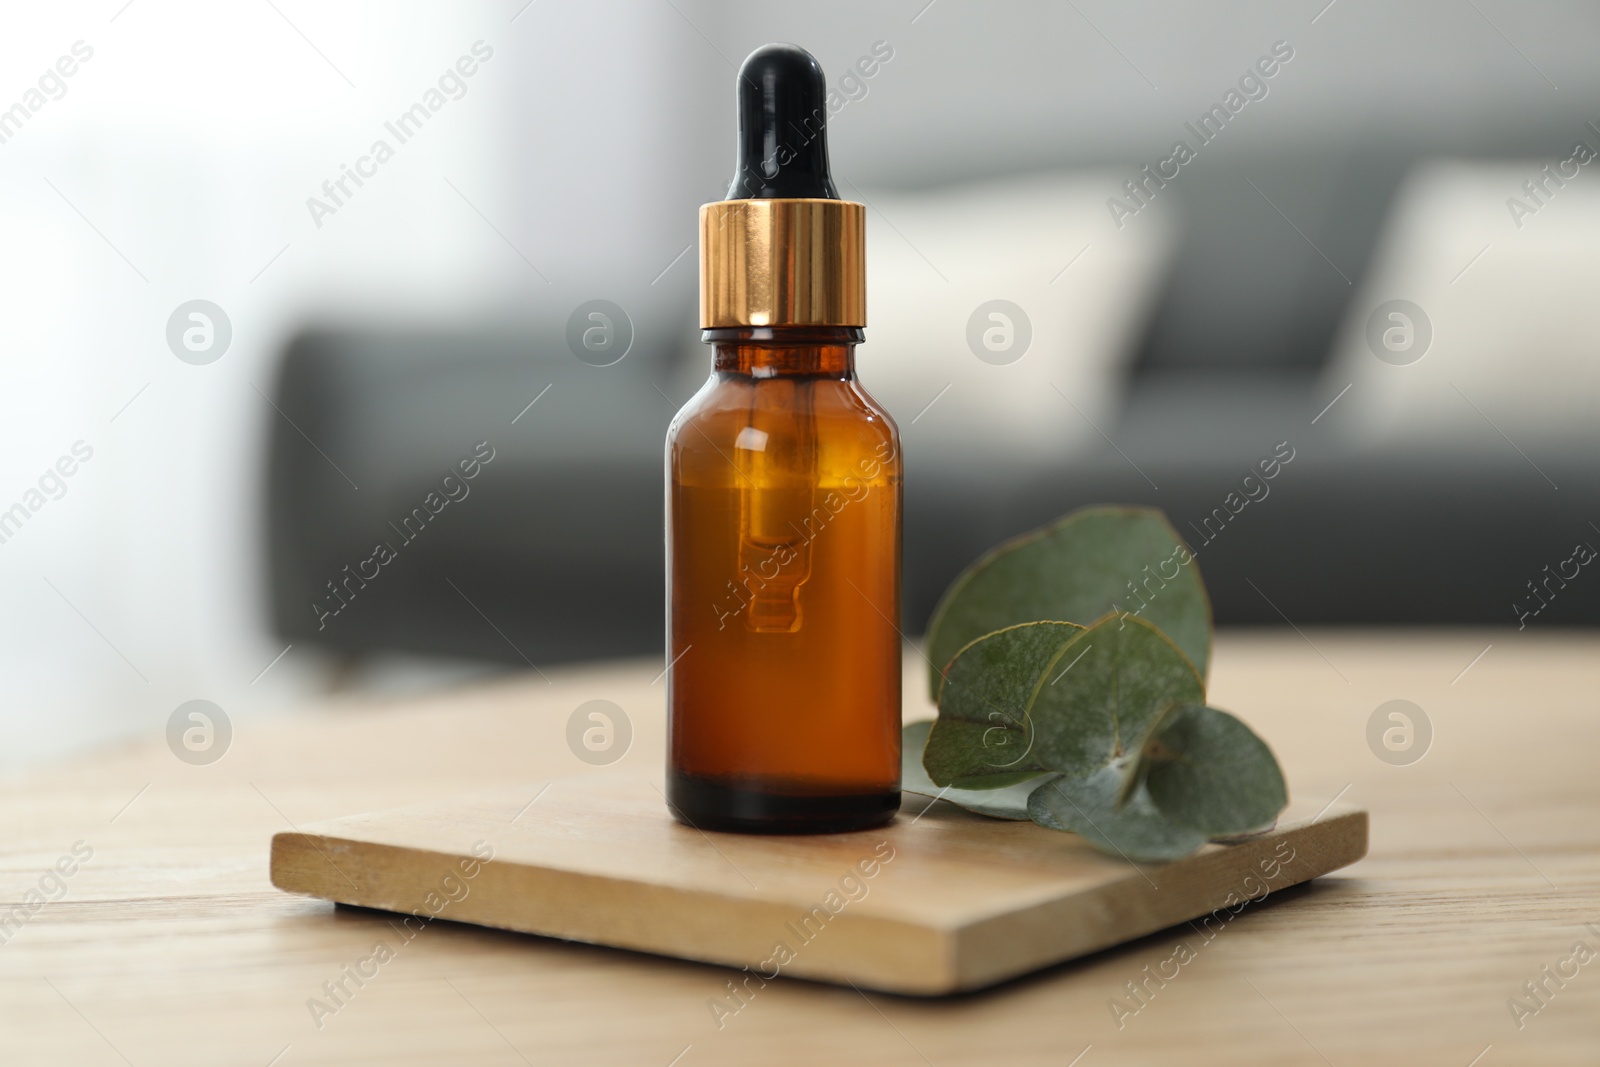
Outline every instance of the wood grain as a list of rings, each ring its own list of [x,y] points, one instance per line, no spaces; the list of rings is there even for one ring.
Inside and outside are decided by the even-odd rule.
[[[1518,1026],[1507,1004],[1600,924],[1600,638],[1589,632],[1528,631],[1221,633],[1209,699],[1243,717],[1275,747],[1296,803],[1317,810],[1335,797],[1372,811],[1370,854],[1346,870],[1273,895],[1208,940],[1181,927],[953,1000],[908,998],[795,979],[770,981],[730,1016],[712,1009],[730,996],[726,968],[440,922],[403,941],[395,916],[285,894],[269,884],[268,839],[321,820],[585,774],[656,778],[663,767],[664,715],[659,661],[560,671],[411,699],[327,705],[272,719],[237,718],[232,750],[210,767],[182,765],[156,736],[0,782],[0,901],[17,906],[77,840],[94,853],[0,948],[0,1063],[216,1067],[319,1064],[447,1065],[865,1063],[888,1066],[1039,1065],[1252,1064],[1586,1065],[1600,1060],[1600,961],[1583,967]],[[615,766],[591,771],[566,749],[566,717],[592,697],[616,701],[633,719],[633,747]],[[1364,732],[1373,709],[1393,697],[1416,701],[1433,721],[1432,750],[1413,766],[1388,766],[1370,752]],[[395,955],[319,1026],[307,1005],[384,940]],[[919,659],[907,672],[908,716],[928,717]]]
[[[1098,854],[1080,839],[1025,823],[992,820],[910,794],[900,818],[877,830],[817,837],[760,837],[696,831],[671,819],[655,782],[587,778],[554,782],[529,806],[524,791],[342,818],[274,835],[271,857],[272,884],[287,890],[432,921],[433,917],[722,964],[755,972],[757,983],[782,975],[826,980],[904,994],[944,994],[975,989],[1213,913],[1215,923],[1230,922],[1248,903],[1360,859],[1367,847],[1367,814],[1349,807],[1287,816],[1274,832],[1229,847],[1213,846],[1178,862],[1146,867]]]

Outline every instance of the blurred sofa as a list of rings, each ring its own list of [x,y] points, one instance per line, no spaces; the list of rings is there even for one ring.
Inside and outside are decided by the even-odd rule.
[[[1135,273],[1070,313],[1121,300],[1120,326],[1028,360],[1058,359],[1057,370],[1030,384],[1028,414],[1004,433],[984,433],[1005,416],[973,387],[965,426],[943,419],[965,401],[934,396],[944,382],[938,359],[895,350],[892,327],[875,320],[858,360],[862,379],[899,419],[906,450],[904,629],[918,634],[945,585],[973,558],[994,543],[1090,502],[1133,502],[1161,506],[1196,551],[1220,624],[1592,624],[1600,622],[1600,576],[1581,574],[1526,615],[1541,581],[1584,540],[1600,546],[1600,447],[1589,379],[1557,420],[1505,411],[1485,385],[1452,418],[1415,434],[1380,361],[1364,348],[1364,319],[1379,301],[1408,294],[1407,251],[1390,238],[1437,243],[1405,220],[1438,197],[1415,195],[1407,156],[1217,160],[1170,190],[1181,220]],[[684,290],[680,315],[642,316],[626,360],[601,368],[575,358],[558,307],[546,322],[462,331],[339,323],[308,325],[287,343],[276,379],[265,509],[268,584],[275,630],[351,657],[396,650],[538,664],[660,651],[663,646],[662,443],[668,421],[709,368],[709,352],[695,342],[692,292]],[[1453,337],[1482,334],[1471,315],[1514,313],[1472,293],[1436,321],[1428,403],[1443,404],[1489,380],[1451,366]],[[875,213],[926,260],[912,217],[938,219],[937,202],[871,194]],[[1271,482],[1244,482],[1264,457],[1288,455]],[[954,369],[969,359],[958,335],[937,356]],[[467,480],[459,467],[482,444],[494,454]],[[1514,371],[1521,355],[1514,349],[1478,356]],[[1039,383],[1070,383],[1038,404]],[[1505,255],[1544,256],[1535,240]],[[1079,373],[1091,358],[1101,363],[1099,379]],[[389,543],[393,559],[374,562],[377,544]],[[1452,216],[1427,225],[1465,227]]]

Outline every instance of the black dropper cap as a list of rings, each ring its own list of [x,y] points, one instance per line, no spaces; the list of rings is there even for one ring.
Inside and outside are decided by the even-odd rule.
[[[821,66],[808,51],[789,44],[768,44],[751,53],[740,68],[737,86],[738,131],[736,172],[726,199],[814,198],[839,200],[830,172],[826,142],[827,86]]]

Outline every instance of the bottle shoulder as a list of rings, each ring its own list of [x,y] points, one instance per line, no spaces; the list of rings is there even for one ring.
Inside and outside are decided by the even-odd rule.
[[[854,378],[824,375],[757,378],[743,375],[714,373],[674,416],[668,431],[668,441],[692,445],[705,438],[718,445],[732,441],[747,427],[782,429],[803,419],[819,436],[835,438],[857,437],[874,445],[882,441],[892,442],[898,452],[899,430],[889,412]]]
[[[879,484],[899,483],[901,467],[899,431],[886,411],[850,377],[788,376],[760,379],[716,373],[673,419],[665,445],[670,476],[683,483],[711,485],[762,484],[779,473],[822,485],[866,478]]]

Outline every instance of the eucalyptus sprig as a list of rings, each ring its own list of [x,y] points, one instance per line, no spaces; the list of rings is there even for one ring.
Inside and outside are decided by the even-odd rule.
[[[926,636],[931,662],[943,665],[929,675],[939,718],[904,727],[903,789],[952,801],[979,814],[1076,832],[1098,848],[1134,860],[1166,860],[1185,856],[1210,840],[1223,840],[1269,829],[1287,801],[1283,776],[1268,746],[1235,716],[1205,705],[1205,680],[1212,640],[1211,605],[1193,556],[1159,510],[1092,506],[991,550],[959,576],[937,605]]]

